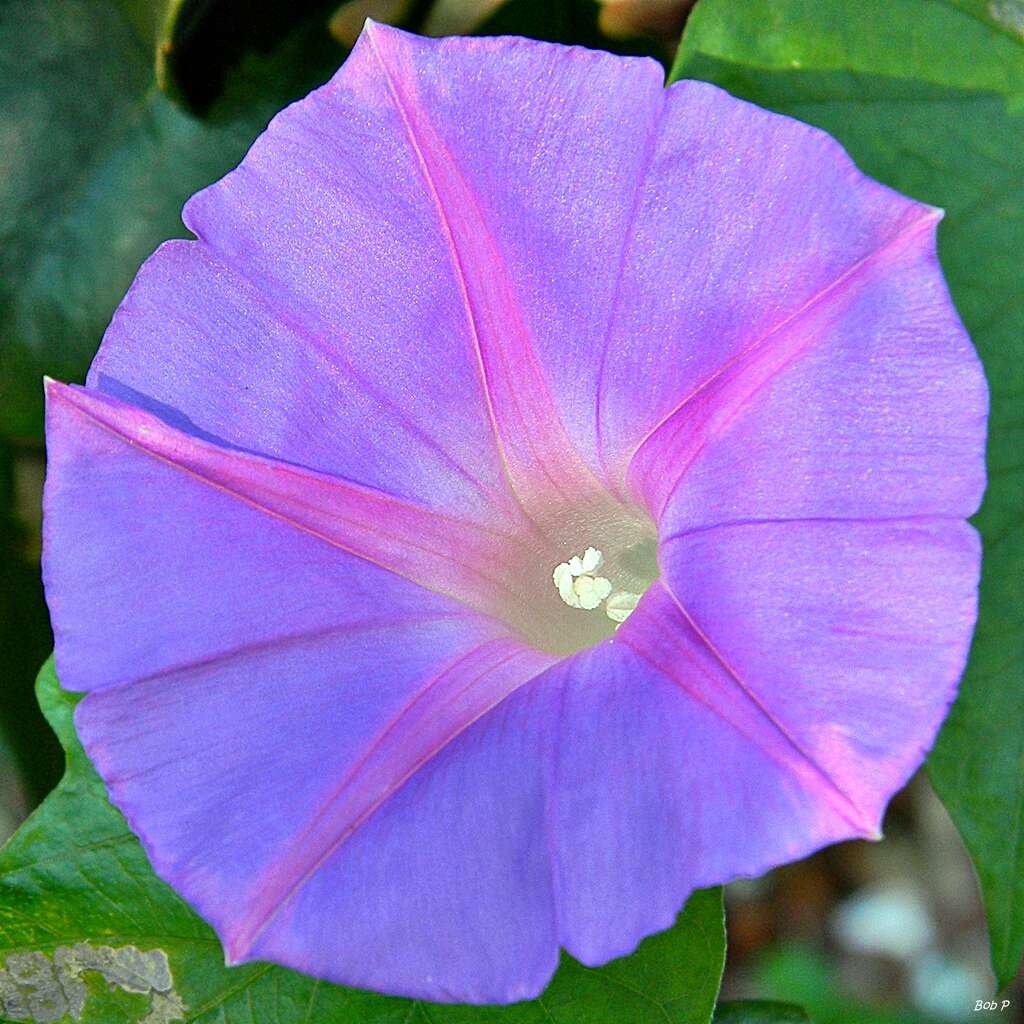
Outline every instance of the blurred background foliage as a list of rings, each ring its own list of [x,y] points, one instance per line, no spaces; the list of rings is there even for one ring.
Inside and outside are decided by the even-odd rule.
[[[922,772],[892,803],[883,844],[846,843],[726,892],[730,946],[717,1021],[837,1024],[923,1024],[992,1018],[1024,1021],[1024,998],[1015,973],[1024,936],[1024,707],[1021,682],[1021,377],[1024,335],[1020,256],[1024,249],[1024,4],[1017,0],[702,0],[694,13],[686,0],[248,0],[0,0],[0,776],[0,839],[10,834],[61,778],[64,754],[36,704],[32,681],[53,645],[39,575],[40,499],[44,470],[41,376],[81,382],[113,311],[145,257],[165,238],[187,235],[179,216],[186,197],[232,168],[276,111],[327,79],[342,62],[368,16],[426,34],[513,34],[655,57],[675,76],[707,78],[757,102],[822,125],[847,145],[864,170],[919,198],[948,208],[941,253],[959,308],[981,349],[994,388],[991,498],[979,521],[988,547],[1007,552],[996,573],[987,554],[981,634],[962,701],[930,767],[945,807]],[[1010,1009],[974,1013],[974,1001],[996,992],[977,877],[946,807],[968,842],[986,888],[996,970]]]

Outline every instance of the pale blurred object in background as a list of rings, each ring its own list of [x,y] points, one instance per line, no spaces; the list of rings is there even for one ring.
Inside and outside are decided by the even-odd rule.
[[[856,895],[840,904],[832,918],[832,929],[837,942],[853,952],[889,956],[899,960],[910,960],[930,946],[935,940],[935,929],[924,894],[916,887],[905,884],[885,884],[862,888]]]

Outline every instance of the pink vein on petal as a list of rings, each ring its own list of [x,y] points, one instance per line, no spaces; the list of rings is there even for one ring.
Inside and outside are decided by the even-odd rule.
[[[520,601],[520,597],[509,589],[510,573],[502,571],[502,559],[512,546],[507,535],[421,507],[337,477],[320,474],[303,467],[214,445],[171,428],[154,416],[94,390],[49,382],[49,399],[63,401],[93,423],[123,440],[126,444],[202,482],[335,547],[395,573],[419,585],[452,598],[486,615],[497,614],[496,597]]]
[[[380,48],[380,34],[371,21],[364,33],[380,68],[440,220],[466,316],[494,436],[512,489],[528,509],[537,500],[538,490],[560,494],[567,498],[593,489],[598,484],[573,447],[556,410],[535,353],[503,259],[477,203],[447,147],[413,99],[401,90]],[[402,76],[406,89],[413,81],[412,73]]]
[[[852,265],[790,315],[713,372],[671,410],[638,443],[628,461],[627,475],[633,488],[644,495],[655,519],[659,519],[674,491],[707,444],[726,429],[758,393],[819,340],[828,325],[828,317],[839,315],[871,273],[882,271],[941,216],[941,211],[929,208],[923,214],[902,225],[891,237]],[[673,472],[663,472],[664,465],[673,465]]]
[[[768,516],[752,518],[726,519],[689,526],[664,535],[659,539],[662,548],[674,541],[700,534],[740,527],[769,525],[816,524],[901,524],[916,523],[927,525],[938,523],[963,521],[961,516],[936,513],[921,513],[908,515],[856,516],[798,516],[778,517]]]
[[[632,629],[622,628],[617,637],[639,656],[691,697],[705,706],[792,774],[810,792],[817,793],[860,835],[874,835],[877,827],[823,766],[797,741],[785,724],[778,720],[730,664],[665,583],[659,580],[647,595],[648,613],[642,616],[633,615],[637,620]],[[724,675],[735,692],[742,697],[740,702],[725,699],[719,680]],[[667,610],[679,617],[666,646],[664,618]],[[710,656],[714,669],[709,669],[693,653],[694,642]],[[694,673],[688,679],[681,669],[679,654],[686,655]],[[666,647],[665,656],[658,657],[660,647]]]
[[[284,907],[323,864],[409,780],[465,730],[558,659],[531,650],[515,640],[501,637],[487,640],[464,653],[423,684],[370,742],[365,751],[328,795],[303,832],[297,836],[261,890],[262,898],[231,936],[227,948],[232,963],[245,957]]]

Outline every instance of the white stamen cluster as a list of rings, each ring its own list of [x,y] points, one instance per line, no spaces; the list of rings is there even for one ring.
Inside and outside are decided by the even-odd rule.
[[[582,556],[575,556],[555,567],[552,577],[561,598],[568,606],[584,610],[595,610],[607,599],[605,610],[608,617],[617,623],[622,623],[639,603],[640,595],[621,591],[613,593],[612,584],[606,577],[594,575],[603,562],[602,552],[589,546]]]
[[[594,610],[611,594],[612,588],[610,581],[594,574],[603,562],[602,552],[589,546],[582,557],[574,556],[567,562],[560,563],[553,571],[553,580],[563,601],[571,607],[587,610]]]

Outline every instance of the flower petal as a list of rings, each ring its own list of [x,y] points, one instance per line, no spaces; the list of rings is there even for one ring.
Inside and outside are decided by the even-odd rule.
[[[927,232],[938,213],[862,176],[836,141],[816,129],[745,103],[706,83],[684,82],[662,90],[660,69],[652,62],[510,40],[434,43],[376,27],[369,38],[410,107],[411,131],[424,133],[421,157],[444,207],[453,211],[449,231],[468,268],[487,267],[498,276],[469,284],[470,305],[478,316],[502,387],[501,364],[531,397],[548,389],[566,430],[591,467],[619,486],[630,454],[674,409],[733,362],[766,347],[772,354],[810,347],[830,314],[887,270],[900,270],[885,293],[893,347],[941,342],[934,359],[974,364],[974,355],[948,302]],[[525,423],[551,421],[546,404],[535,414],[521,416],[497,394],[499,425],[522,443],[542,444]],[[919,256],[918,264],[898,266],[904,248]],[[558,436],[557,426],[537,428],[546,439]],[[908,305],[901,320],[894,313],[900,299]],[[380,73],[363,62],[368,81]]]
[[[602,342],[608,335],[619,285],[623,247],[643,192],[644,173],[664,102],[663,69],[654,61],[516,39],[425,40],[373,25],[360,45],[379,54],[379,68],[372,67],[357,48],[350,60],[375,87],[382,67],[394,84],[393,99],[405,112],[408,131],[445,221],[452,251],[460,267],[497,430],[513,480],[521,492],[540,479],[572,496],[593,485],[589,474],[601,471],[594,449],[595,381]],[[578,447],[589,471],[567,453]],[[659,367],[645,366],[644,377],[660,376]],[[642,414],[635,402],[630,415]]]
[[[545,761],[535,752],[545,721],[504,700],[554,662],[510,638],[505,626],[348,552],[288,519],[313,512],[288,503],[291,468],[197,441],[107,396],[49,385],[46,580],[55,626],[59,672],[68,688],[89,691],[75,712],[78,732],[115,802],[144,843],[155,870],[216,926],[232,959],[267,958],[342,981],[439,999],[506,1000],[538,993],[557,961],[540,781]]]
[[[777,739],[747,708],[732,708],[729,694],[718,692],[718,680],[692,637],[676,627],[668,598],[657,583],[612,641],[568,659],[545,674],[535,685],[560,690],[563,695],[550,798],[560,941],[571,954],[590,966],[630,953],[645,936],[670,926],[691,891],[744,875],[755,875],[832,841],[864,834],[809,782],[806,763],[777,747]],[[639,653],[622,639],[628,628]]]
[[[53,599],[68,591],[68,604],[53,610],[57,626],[75,632],[75,656],[104,662],[109,624],[135,611],[123,604],[119,586],[97,588],[92,578],[117,566],[123,575],[133,575],[147,562],[164,584],[178,587],[182,601],[204,600],[197,577],[181,563],[183,556],[200,557],[182,546],[164,544],[141,561],[132,550],[157,524],[143,522],[158,502],[171,511],[187,496],[192,503],[175,511],[186,530],[195,516],[218,521],[218,529],[228,538],[240,513],[232,504],[256,510],[290,540],[295,532],[312,538],[322,565],[332,566],[332,553],[349,572],[324,568],[325,574],[352,577],[360,570],[344,557],[355,554],[372,568],[378,566],[489,615],[529,603],[514,592],[501,555],[512,547],[510,537],[305,468],[226,449],[177,431],[151,415],[94,390],[49,383],[49,434],[53,464],[48,491],[49,532],[60,536],[61,544],[48,546],[46,567]],[[214,622],[198,614],[191,621],[169,622],[155,635],[144,631],[132,656],[146,655],[158,639],[172,645],[169,627],[184,651],[193,643],[211,643],[217,632]],[[268,571],[266,552],[253,566],[235,559],[230,543],[206,571],[226,575]],[[223,623],[236,643],[250,637],[261,616],[245,617],[239,609]],[[342,600],[339,581],[328,607],[339,626],[351,615],[351,603]],[[284,546],[269,564],[280,567],[282,588],[288,584]],[[365,592],[376,575],[371,572],[352,593]],[[229,578],[218,586],[240,587],[240,582]],[[302,588],[296,580],[289,597]]]
[[[509,41],[480,40],[451,46],[370,24],[341,71],[330,83],[280,114],[234,173],[190,200],[183,216],[200,241],[167,246],[148,263],[111,327],[88,382],[147,404],[164,403],[219,439],[305,464],[428,503],[490,502],[502,510],[504,473],[528,504],[539,490],[564,494],[595,483],[568,443],[532,349],[518,300],[477,195],[464,176],[465,160],[479,157],[451,135],[462,128],[433,103],[439,93],[470,90],[494,49],[517,52]],[[525,64],[549,64],[552,48],[525,44]],[[239,363],[247,368],[247,390],[221,386]],[[505,98],[493,97],[482,106],[503,106]]]
[[[778,328],[736,356],[680,403],[640,445],[630,465],[630,481],[667,532],[710,523],[760,518],[842,517],[857,518],[938,514],[964,518],[976,511],[985,483],[984,448],[988,392],[979,361],[949,299],[935,255],[936,216],[931,212],[906,226]]]
[[[331,248],[324,236],[313,234],[310,252],[296,252],[284,234],[278,246],[257,246],[229,258],[202,240],[166,242],[144,265],[115,314],[88,377],[89,386],[155,412],[173,426],[208,439],[353,479],[435,508],[459,508],[465,516],[483,521],[514,514],[470,368],[454,347],[437,342],[445,323],[432,326],[438,292],[445,293],[437,274],[425,275],[421,302],[413,303],[405,288],[393,283],[381,263],[343,237]],[[297,187],[306,177],[285,167],[278,173],[296,194],[292,201],[315,207],[321,222],[331,205],[319,180]],[[296,279],[306,272],[328,299],[296,296],[287,284],[269,281],[266,264],[291,263]],[[241,185],[251,174],[244,163],[245,173],[229,180],[255,220],[272,184],[251,195]],[[425,242],[406,237],[408,252],[425,251]],[[353,220],[353,211],[337,211],[338,218]],[[330,168],[336,160],[325,157],[317,165]]]
[[[518,690],[456,737],[393,793],[381,808],[337,845],[267,924],[246,953],[246,958],[276,960],[346,984],[445,1002],[508,1002],[535,997],[543,990],[557,966],[558,949],[548,834],[545,827],[546,783],[555,693],[531,683]],[[513,689],[523,679],[506,676],[503,684]]]
[[[976,615],[980,549],[977,533],[966,523],[936,517],[875,522],[790,522],[714,527],[666,540],[660,553],[664,587],[675,605],[678,628],[696,636],[719,679],[718,687],[733,705],[758,709],[791,747],[819,767],[820,774],[846,795],[868,830],[878,829],[886,802],[922,761],[953,698],[965,662]]]
[[[143,840],[154,868],[218,930],[230,962],[270,960],[338,982],[435,1000],[504,1002],[539,994],[557,964],[546,837],[543,828],[543,759],[539,754],[548,718],[515,698],[500,702],[552,662],[503,638],[472,642],[480,626],[436,622],[353,627],[330,638],[254,651],[214,666],[203,666],[90,693],[75,712],[78,730],[114,801]]]
[[[831,312],[884,268],[895,269],[896,257],[916,239],[922,251],[927,225],[936,219],[938,211],[905,198],[860,174],[841,146],[826,134],[794,120],[766,112],[701,82],[682,82],[670,87],[623,257],[617,306],[596,379],[598,449],[613,473],[657,427],[672,423],[674,413],[710,386],[735,376],[734,362],[745,363],[812,346],[825,318],[820,306]],[[903,267],[887,288],[890,308],[898,295],[909,303],[901,320],[892,314],[889,325],[900,328],[892,344],[914,343],[916,329],[944,342],[939,354],[977,361],[950,306],[935,259],[913,272]],[[798,346],[793,336],[798,330],[806,336]]]

